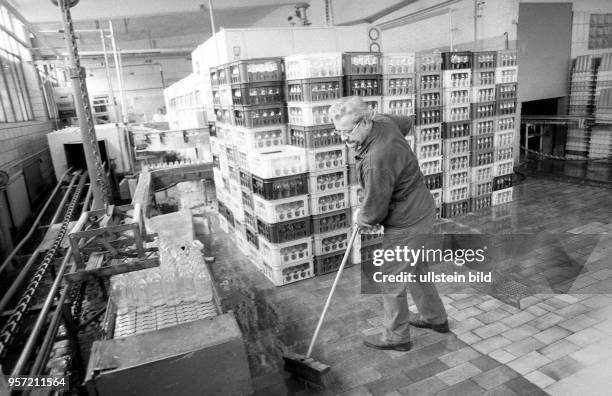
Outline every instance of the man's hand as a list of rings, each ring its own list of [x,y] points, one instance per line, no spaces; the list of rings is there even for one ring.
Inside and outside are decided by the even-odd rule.
[[[353,215],[353,224],[357,224],[359,231],[366,232],[373,232],[378,227],[375,225],[365,224],[359,215],[360,213],[360,209],[357,209]]]

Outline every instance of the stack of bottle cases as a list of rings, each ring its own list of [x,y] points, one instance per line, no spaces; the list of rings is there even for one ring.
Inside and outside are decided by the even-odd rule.
[[[342,54],[343,61],[344,87],[344,96],[361,96],[372,114],[380,113],[382,108],[383,81],[382,76],[382,62],[381,53],[369,52],[349,52]]]

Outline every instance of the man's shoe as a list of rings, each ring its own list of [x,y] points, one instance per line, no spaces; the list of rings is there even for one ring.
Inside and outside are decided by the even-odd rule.
[[[412,346],[411,342],[399,343],[390,343],[386,341],[381,340],[379,335],[373,335],[365,337],[364,341],[364,345],[374,349],[385,350],[392,350],[404,352],[410,350]]]
[[[411,320],[409,321],[410,325],[414,326],[415,327],[431,329],[437,332],[442,333],[448,333],[449,331],[449,326],[448,321],[443,322],[445,323],[439,324],[432,324],[425,321],[418,319],[420,320]]]

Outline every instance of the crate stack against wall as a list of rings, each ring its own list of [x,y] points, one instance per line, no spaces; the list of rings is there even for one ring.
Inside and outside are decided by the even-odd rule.
[[[381,53],[357,52],[342,53],[343,62],[344,86],[344,96],[361,96],[372,114],[380,113],[382,106],[382,93],[383,89],[382,70],[382,62]],[[403,111],[408,111],[404,107]],[[402,111],[401,109],[396,111]]]
[[[414,132],[415,141],[412,147],[418,159],[421,170],[425,178],[425,182],[432,192],[437,208],[437,217],[441,215],[443,181],[442,176],[443,169],[442,142],[443,93],[442,88],[442,59],[440,54],[433,54],[425,53],[416,55],[415,69],[416,95],[415,127]]]
[[[595,104],[596,78],[597,74],[595,59],[589,55],[577,57],[573,60],[570,72],[569,83],[569,95],[568,114],[579,116],[592,116],[594,112]],[[590,127],[571,125],[568,130],[566,144],[566,157],[573,158],[579,159],[587,157],[590,143]]]

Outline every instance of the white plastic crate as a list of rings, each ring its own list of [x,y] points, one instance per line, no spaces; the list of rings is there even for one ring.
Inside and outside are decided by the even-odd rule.
[[[449,203],[469,199],[470,197],[469,193],[470,189],[470,185],[469,184],[465,185],[460,185],[456,187],[443,187],[443,203]]]
[[[466,136],[468,137],[463,137],[451,139],[446,139],[444,142],[444,146],[443,153],[445,158],[450,158],[459,156],[463,156],[470,153],[470,146],[471,136]]]
[[[342,53],[312,53],[305,55],[295,55],[284,57],[285,62],[286,80],[313,78],[333,77],[342,76]]]
[[[285,144],[286,132],[286,125],[276,125],[274,126],[259,128],[250,128],[236,127],[236,134],[238,142],[236,144],[237,148],[246,149],[250,151],[263,151],[278,148]]]
[[[285,268],[273,267],[268,264],[266,257],[262,257],[261,268],[262,273],[276,286],[280,286],[306,279],[314,277],[314,262],[312,259],[304,260],[294,264],[288,265]]]
[[[442,136],[441,133],[441,124],[430,124],[432,125],[420,126],[415,127],[415,134],[417,142],[422,143],[439,142]]]
[[[497,118],[496,128],[495,131],[497,132],[501,132],[514,131],[515,129],[515,116],[501,116]]]
[[[416,57],[414,52],[408,52],[404,53],[384,53],[382,61],[383,67],[383,74],[388,75],[397,75],[410,74],[415,72],[415,65]]]
[[[270,224],[288,221],[308,216],[310,215],[308,196],[305,195],[270,201],[266,200],[259,196],[254,194],[253,197],[253,202],[255,215],[267,223]]]
[[[511,187],[506,189],[495,191],[492,194],[492,205],[495,206],[499,205],[513,201],[513,187]]]
[[[265,257],[267,263],[273,267],[283,267],[287,265],[312,258],[313,254],[312,241],[310,237],[300,239],[278,244],[274,244],[267,241],[261,237],[259,241],[260,247],[259,251],[262,257]]]
[[[475,136],[493,133],[495,129],[495,118],[486,118],[484,119],[480,119],[472,122],[472,135]]]
[[[495,151],[495,155],[494,160],[497,162],[501,162],[509,160],[513,160],[513,147],[508,147],[504,148],[496,148]]]
[[[226,107],[233,106],[232,95],[231,86],[227,85],[220,85],[218,89],[219,102],[221,106]]]
[[[502,67],[496,68],[495,79],[495,84],[513,83],[517,83],[518,67],[516,66],[511,66],[509,67]]]
[[[469,169],[465,169],[446,173],[444,173],[443,178],[443,188],[456,188],[460,186],[470,185],[470,173]]]
[[[338,191],[330,193],[316,194],[311,195],[310,200],[310,207],[312,215],[326,214],[332,212],[342,210],[349,208],[349,199],[348,188],[343,191]]]
[[[462,107],[469,106],[472,100],[470,87],[465,87],[461,88],[453,88],[445,89],[443,93],[443,105],[449,107]]]
[[[323,234],[314,235],[314,255],[318,256],[341,251],[344,251],[347,247],[350,229],[345,228],[345,229],[336,230],[332,232]]]
[[[344,168],[347,164],[347,150],[345,145],[339,145],[337,146],[333,146],[314,149],[306,149],[306,159],[309,172],[318,172],[340,168]]]
[[[474,86],[472,89],[472,101],[477,103],[478,102],[492,102],[496,100],[496,85],[483,85],[481,86]]]
[[[471,83],[471,79],[472,73],[470,69],[457,69],[453,70],[442,70],[442,75],[443,89],[458,88],[470,88],[472,84]]]
[[[513,173],[514,161],[513,159],[494,163],[493,171],[493,175],[494,177],[501,176]]]
[[[430,190],[430,192],[435,202],[436,208],[440,208],[442,203],[442,189],[437,189],[433,190]]]
[[[416,148],[415,153],[419,160],[425,160],[442,156],[442,143],[439,139],[438,141],[424,142],[419,143]]]
[[[360,186],[350,186],[349,191],[349,202],[351,207],[356,207],[360,206],[363,200],[363,188]]]
[[[488,181],[474,182],[470,184],[470,196],[473,198],[479,198],[491,194],[493,185],[492,179]],[[480,205],[475,205],[478,206]]]
[[[382,101],[382,113],[385,114],[400,115],[409,116],[415,114],[415,95],[404,95],[401,96],[384,97]]]
[[[491,181],[493,178],[493,167],[492,163],[491,165],[487,165],[476,167],[471,168],[471,182],[480,182]]]
[[[232,202],[233,201],[233,197],[241,197],[241,188],[239,182],[237,183],[231,180],[230,179],[229,184],[230,188],[228,192],[232,198]],[[236,204],[235,207],[238,207]]]
[[[315,173],[311,172],[309,175],[309,188],[308,190],[310,194],[316,194],[340,190],[344,190],[349,186],[348,177],[348,172],[346,168],[341,169],[319,172]]]
[[[262,178],[274,178],[299,174],[307,172],[304,150],[288,146],[281,146],[280,148],[250,154],[249,159],[249,169],[251,173]]]
[[[424,159],[419,159],[420,168],[424,176],[435,174],[442,172],[442,158],[440,155],[439,157],[435,157]]]
[[[494,138],[493,139],[493,143],[495,147],[495,148],[499,148],[514,147],[514,131],[510,131],[506,132],[495,132]]]
[[[289,103],[287,109],[289,124],[303,126],[311,126],[331,124],[333,121],[329,114],[329,109],[336,101],[324,101],[326,102],[302,103]]]
[[[445,122],[451,122],[466,121],[470,120],[471,116],[471,109],[470,104],[462,104],[464,105],[459,105],[452,107],[445,106],[443,109],[442,120]]]
[[[470,159],[469,152],[455,157],[445,158],[444,161],[444,171],[448,172],[461,170],[469,168],[470,164]]]

